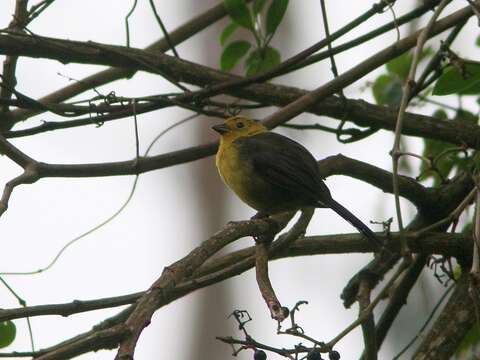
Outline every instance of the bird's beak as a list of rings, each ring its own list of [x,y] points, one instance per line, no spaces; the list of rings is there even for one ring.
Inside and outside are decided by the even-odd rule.
[[[218,124],[211,127],[214,130],[220,134],[224,134],[230,131],[230,130],[226,125],[222,123],[223,124]]]

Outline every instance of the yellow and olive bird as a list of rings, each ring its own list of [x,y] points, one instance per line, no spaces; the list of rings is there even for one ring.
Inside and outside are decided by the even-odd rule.
[[[285,136],[271,132],[259,122],[243,116],[236,116],[228,119],[222,124],[211,127],[222,136],[216,158],[216,164],[219,172],[226,185],[235,192],[240,199],[264,216],[286,211],[294,211],[305,207],[330,208],[355,227],[378,249],[382,243],[368,227],[348,210],[333,199],[319,172],[316,160],[310,152],[300,144]]]

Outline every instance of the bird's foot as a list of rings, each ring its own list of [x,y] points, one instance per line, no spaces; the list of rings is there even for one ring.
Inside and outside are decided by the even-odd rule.
[[[254,239],[256,243],[262,242],[267,243],[272,242],[276,234],[279,230],[279,225],[277,221],[276,221],[267,214],[262,212],[258,212],[253,216],[251,218],[252,220],[259,219],[263,220],[263,221],[267,222],[269,230],[267,233],[253,236]]]

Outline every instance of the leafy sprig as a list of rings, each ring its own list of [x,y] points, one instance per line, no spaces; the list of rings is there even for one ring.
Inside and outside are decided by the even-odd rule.
[[[230,71],[244,58],[245,72],[248,77],[265,71],[277,65],[281,62],[281,57],[279,51],[273,47],[269,45],[285,15],[289,0],[255,0],[249,6],[245,0],[224,0],[225,7],[230,17],[231,21],[224,29],[220,35],[219,41],[224,48],[220,58],[220,68],[224,71]],[[244,28],[251,34],[251,38],[233,41],[226,43],[239,28]],[[266,7],[268,1],[269,3],[268,9],[264,11]]]

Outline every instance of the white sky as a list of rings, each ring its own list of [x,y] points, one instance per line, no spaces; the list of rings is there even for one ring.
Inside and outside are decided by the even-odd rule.
[[[201,239],[196,225],[203,219],[198,207],[192,202],[198,164],[178,166],[142,175],[133,201],[116,220],[68,249],[53,269],[41,275],[5,278],[30,305],[67,302],[77,299],[93,299],[144,290],[158,277],[163,267],[185,255]],[[15,189],[8,211],[0,218],[2,249],[0,253],[0,271],[29,271],[45,266],[66,242],[102,221],[116,210],[128,195],[134,177],[111,177],[90,179],[48,179]],[[309,257],[276,262],[271,265],[272,282],[282,302],[291,307],[297,300],[308,300],[310,305],[302,309],[297,319],[308,334],[328,342],[356,317],[358,308],[343,309],[339,295],[349,277],[370,260],[371,256],[350,255]],[[59,131],[11,141],[23,151],[40,161],[62,163],[83,163],[132,159],[135,153],[132,119],[123,119],[97,128],[93,126]],[[124,18],[133,1],[58,0],[29,27],[36,34],[69,39],[117,44],[125,44]],[[189,341],[182,332],[190,327],[204,289],[159,310],[137,347],[137,359],[150,359],[161,354],[175,354],[176,359],[186,358]],[[299,140],[319,158],[340,153],[388,169],[392,168],[389,154],[393,139],[391,134],[381,131],[367,140],[348,145],[337,144],[333,136],[289,131],[288,135]],[[98,71],[101,67],[22,58],[18,64],[18,89],[33,97],[39,97],[68,84],[68,80],[57,73],[77,79]],[[248,328],[257,340],[286,347],[299,341],[275,335],[276,324],[271,320],[255,283],[254,272],[250,271],[227,282],[231,293],[228,299],[230,309],[248,309],[255,320]],[[394,216],[393,198],[365,184],[346,177],[334,177],[326,181],[334,197],[367,223],[369,219],[384,220]],[[285,59],[324,37],[318,0],[290,1],[287,23],[278,36],[290,36],[289,41],[275,41]],[[118,310],[111,309],[67,317],[37,317],[32,319],[37,348],[46,347],[84,331]],[[136,96],[166,92],[174,89],[160,77],[139,73],[131,80],[118,82],[98,89],[105,94],[113,90],[120,96]],[[132,46],[143,47],[162,36],[146,1],[139,1],[138,7],[131,19]],[[171,30],[209,7],[207,2],[183,1],[174,2],[155,2],[167,28]],[[189,113],[181,110],[168,109],[140,116],[140,139],[143,150],[156,134]],[[433,307],[437,296],[423,296],[429,290],[438,294],[439,285],[423,280],[423,288],[415,291],[415,299],[402,312],[398,322],[417,330],[424,320],[416,313]],[[203,62],[205,48],[219,54],[218,30],[208,29],[177,48],[182,58]],[[328,63],[322,63],[274,82],[310,89],[315,88],[331,78]],[[341,73],[396,39],[392,33],[335,58]],[[339,2],[326,1],[330,11],[330,27],[334,30],[369,8],[373,1],[350,1],[347,7]],[[354,231],[351,227],[331,211],[319,210],[308,230],[309,235]],[[157,154],[193,145],[197,138],[192,134],[193,126],[187,125],[169,132],[153,150]],[[358,357],[362,342],[360,330],[340,341],[338,348],[344,359]],[[29,342],[24,320],[17,321],[18,335],[13,345],[3,351],[29,351]],[[205,337],[205,343],[218,348],[219,358],[228,358],[230,350],[226,345],[211,340],[214,335],[242,336],[231,323],[231,333],[196,335]],[[385,343],[380,356],[386,358],[397,352],[412,335],[392,332],[391,337],[398,339],[397,343]],[[246,219],[254,213],[231,195],[230,219]],[[346,91],[347,96],[372,101],[370,90],[360,91],[367,79],[373,79],[378,71]],[[20,172],[19,168],[2,156],[0,163],[2,184]],[[0,28],[7,26],[13,11],[13,0],[0,2]],[[387,12],[376,17],[344,40],[391,20],[391,14]],[[0,286],[1,308],[18,307],[16,300]],[[314,121],[335,126],[337,121],[302,114],[302,122]],[[102,352],[79,357],[83,359],[110,359],[114,353]],[[397,16],[413,6],[413,0],[397,3]],[[59,120],[56,116],[43,114],[25,124],[29,126],[42,120]],[[413,213],[406,203],[403,210],[407,223]],[[418,142],[409,141],[412,151],[422,150]],[[242,352],[239,359],[252,359],[251,352]],[[460,39],[458,44],[471,43],[472,39]],[[217,315],[228,323],[227,313]],[[211,157],[200,164],[214,161]],[[242,245],[252,244],[248,238]],[[90,92],[81,99],[93,96]]]

